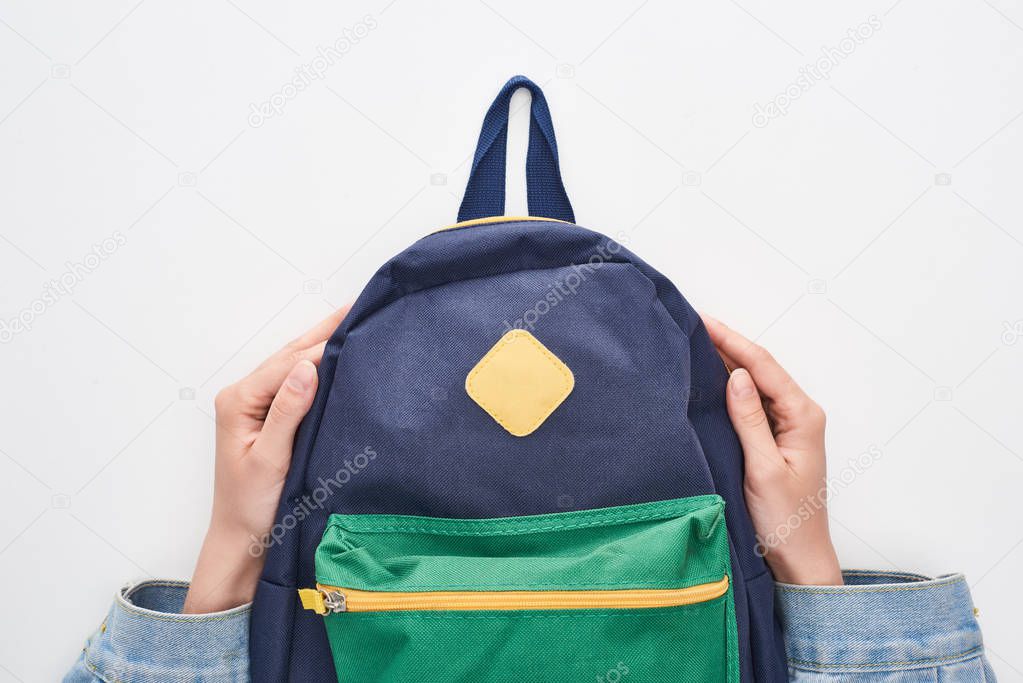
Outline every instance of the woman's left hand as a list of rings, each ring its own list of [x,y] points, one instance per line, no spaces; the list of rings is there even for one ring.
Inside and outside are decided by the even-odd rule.
[[[830,535],[826,505],[827,499],[825,444],[825,413],[799,386],[769,352],[718,321],[704,316],[704,322],[711,338],[727,366],[732,369],[726,392],[728,412],[743,448],[745,463],[744,493],[761,550],[777,581],[795,584],[841,585],[843,581],[839,563]]]

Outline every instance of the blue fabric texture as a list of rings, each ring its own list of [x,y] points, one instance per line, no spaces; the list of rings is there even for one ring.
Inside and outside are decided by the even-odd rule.
[[[874,571],[848,571],[844,573],[846,585],[839,587],[777,585],[777,603],[785,634],[791,680],[803,683],[906,683],[944,681],[991,683],[996,679],[983,653],[983,644],[970,593],[964,577],[959,574],[930,579],[922,575]]]
[[[527,202],[530,215],[574,222],[575,218],[561,178],[557,146],[551,115],[543,92],[534,82],[523,76],[515,76],[506,83],[486,114],[475,153],[466,191],[458,214],[458,222],[474,219],[503,215],[505,206],[506,158],[510,99],[518,89],[528,89],[532,96],[526,167]]]
[[[88,640],[77,662],[64,679],[64,683],[81,683],[99,681],[123,683],[185,682],[194,683],[242,683],[249,680],[248,632],[251,608],[247,605],[222,612],[198,615],[180,614],[188,588],[188,583],[173,581],[145,581],[121,590],[101,626]]]

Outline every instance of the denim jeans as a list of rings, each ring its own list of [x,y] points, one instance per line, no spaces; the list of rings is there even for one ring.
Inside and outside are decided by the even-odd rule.
[[[803,683],[902,683],[931,682],[980,683],[996,681],[984,654],[981,635],[964,575],[956,574],[933,579],[915,574],[872,571],[848,571],[843,574],[847,585],[839,587],[776,585],[777,607],[784,631],[791,680]]]
[[[786,640],[791,680],[803,683],[947,683],[995,682],[995,678],[983,654],[982,640],[964,576],[952,575],[933,579],[913,574],[865,571],[844,572],[847,585],[835,587],[776,585],[777,607]],[[125,683],[240,683],[249,680],[248,634],[250,605],[214,614],[181,615],[188,584],[183,582],[149,581],[121,590],[100,629],[91,637],[64,683],[108,682]]]

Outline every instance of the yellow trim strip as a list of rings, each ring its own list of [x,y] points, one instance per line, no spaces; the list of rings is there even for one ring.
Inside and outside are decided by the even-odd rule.
[[[492,216],[483,218],[469,220],[446,226],[434,231],[439,232],[452,229],[492,223],[526,221],[546,221],[562,223],[568,223],[558,219],[528,216]]]
[[[725,594],[730,586],[726,575],[719,581],[680,589],[663,589],[507,591],[407,592],[384,592],[357,590],[317,584],[317,590],[305,589],[299,591],[304,608],[324,615],[328,611],[324,603],[325,594],[338,593],[343,596],[344,612],[485,610],[496,611],[521,610],[611,609],[630,609],[684,606],[713,600]]]

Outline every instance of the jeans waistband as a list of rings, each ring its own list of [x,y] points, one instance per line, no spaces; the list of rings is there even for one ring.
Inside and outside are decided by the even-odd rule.
[[[982,640],[968,586],[963,575],[955,574],[932,578],[916,574],[873,571],[844,571],[845,586],[814,586],[776,585],[778,612],[782,622],[790,665],[822,671],[902,669],[939,666],[982,655]]]

